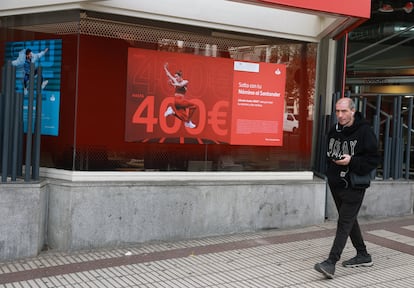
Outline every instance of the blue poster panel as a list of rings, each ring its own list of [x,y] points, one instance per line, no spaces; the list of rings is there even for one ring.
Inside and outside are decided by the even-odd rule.
[[[59,131],[60,90],[61,82],[62,39],[53,39],[49,40],[37,40],[10,42],[6,43],[5,52],[5,61],[11,61],[12,65],[16,67],[16,91],[23,93],[23,115],[24,131],[27,132],[28,108],[28,95],[30,68],[32,62],[35,66],[35,81],[41,81],[42,108],[41,121],[41,134],[46,135],[57,136]],[[41,67],[41,75],[37,72],[39,67]],[[34,110],[37,104],[34,103]],[[35,100],[36,98],[36,90],[35,92]]]

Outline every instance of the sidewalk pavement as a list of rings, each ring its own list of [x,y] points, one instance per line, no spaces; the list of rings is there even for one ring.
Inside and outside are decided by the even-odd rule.
[[[321,287],[410,288],[414,287],[414,215],[392,218],[373,221],[360,221],[368,249],[373,258],[374,266],[358,268],[345,268],[338,263],[334,279],[328,280],[313,269],[314,264],[325,259],[329,252],[335,230],[335,222],[327,222],[321,225],[295,229],[273,230],[166,243],[153,243],[110,249],[64,253],[53,251],[43,252],[35,258],[0,263],[0,288],[7,287],[100,287],[172,287],[224,287],[243,288],[248,287],[263,288],[267,287],[312,288]],[[355,256],[355,251],[348,240],[342,261]]]

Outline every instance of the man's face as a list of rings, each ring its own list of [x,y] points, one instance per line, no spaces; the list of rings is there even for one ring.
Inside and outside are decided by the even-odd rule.
[[[30,52],[30,53],[26,55],[27,60],[28,59],[32,59],[32,55],[33,57],[32,52]]]
[[[354,111],[350,109],[349,101],[346,99],[342,100],[342,99],[337,102],[336,107],[336,116],[340,125],[345,126],[351,126],[353,122],[354,118]]]

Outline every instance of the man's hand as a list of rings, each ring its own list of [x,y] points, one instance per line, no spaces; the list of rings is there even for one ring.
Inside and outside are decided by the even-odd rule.
[[[347,154],[343,154],[341,159],[337,160],[332,160],[336,163],[335,164],[343,166],[349,165],[349,164],[351,160],[351,155]]]

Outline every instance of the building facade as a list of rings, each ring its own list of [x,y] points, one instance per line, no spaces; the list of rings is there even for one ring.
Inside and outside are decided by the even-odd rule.
[[[10,152],[16,151],[27,176],[30,165],[41,167],[39,180],[17,185],[3,184],[7,218],[14,214],[12,210],[31,207],[27,217],[19,217],[8,227],[1,257],[12,258],[36,254],[46,244],[55,249],[72,250],[147,241],[173,239],[320,223],[326,216],[326,184],[323,178],[315,177],[314,172],[324,173],[319,160],[323,154],[323,130],[321,124],[330,113],[334,92],[345,95],[346,53],[339,56],[336,52],[346,48],[347,34],[370,17],[370,1],[312,1],[312,7],[295,0],[231,1],[222,0],[206,1],[173,0],[151,1],[39,1],[0,3],[1,41],[0,55],[4,55],[2,75],[12,75],[8,89],[15,99],[21,99],[24,136],[20,145],[11,145]],[[32,163],[29,128],[38,124],[38,155]],[[33,74],[25,72],[25,58],[29,48],[32,56]],[[16,225],[28,231],[26,239],[12,232]],[[401,213],[412,211],[412,205],[406,208],[397,203],[393,208]],[[16,199],[16,190],[31,196]],[[5,152],[3,156],[3,172],[9,160]],[[1,140],[12,138],[7,132]]]

